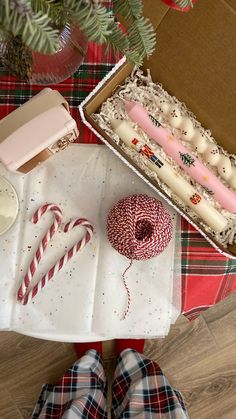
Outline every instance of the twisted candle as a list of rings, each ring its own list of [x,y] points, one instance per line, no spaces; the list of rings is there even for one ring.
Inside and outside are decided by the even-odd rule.
[[[232,165],[230,158],[221,153],[220,152],[218,146],[214,143],[207,141],[205,137],[201,133],[200,131],[196,129],[194,134],[191,140],[196,151],[200,154],[202,154],[203,159],[211,166],[215,166],[217,170],[220,175],[232,188],[236,189],[236,167]]]
[[[146,143],[145,145],[141,138],[128,122],[124,120],[114,119],[111,122],[112,127],[116,133],[128,147],[133,148],[145,157],[147,166],[156,173],[159,178],[180,198],[182,202],[192,209],[207,225],[215,231],[223,231],[226,227],[228,220],[206,201],[195,189],[164,160],[159,155],[157,151],[154,152]]]
[[[205,187],[210,190],[216,200],[220,203],[222,207],[233,213],[236,213],[236,194],[226,187],[203,163],[194,156],[190,154],[189,150],[184,147],[181,142],[170,133],[168,129],[162,127],[158,120],[148,113],[146,109],[139,103],[131,102],[126,102],[126,109],[128,116],[142,128],[147,135],[159,144],[168,155],[174,159],[179,166],[195,180]]]
[[[159,109],[160,113],[168,117],[169,120],[172,127],[180,129],[181,139],[184,141],[191,143],[197,152],[202,155],[203,160],[211,166],[215,166],[219,174],[232,188],[236,189],[236,167],[232,163],[230,158],[221,153],[218,146],[213,142],[208,141],[204,134],[199,128],[195,128],[190,118],[181,115],[177,105],[173,105],[168,103],[164,98],[157,98],[156,103]]]

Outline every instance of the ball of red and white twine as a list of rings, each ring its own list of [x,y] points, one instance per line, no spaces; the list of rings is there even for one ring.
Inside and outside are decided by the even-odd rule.
[[[132,264],[133,260],[144,260],[149,259],[158,255],[166,248],[172,237],[173,226],[170,214],[160,201],[152,197],[141,194],[134,194],[118,201],[110,211],[107,220],[107,230],[108,238],[113,248],[123,255],[130,259],[130,264],[124,272],[122,276],[124,285],[126,289],[128,298],[127,307],[124,314],[125,319],[130,309],[131,301],[130,292],[125,279],[125,274]]]

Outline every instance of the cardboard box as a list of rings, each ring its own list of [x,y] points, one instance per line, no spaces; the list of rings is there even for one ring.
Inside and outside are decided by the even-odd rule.
[[[194,113],[203,126],[210,129],[218,144],[232,154],[236,154],[236,118],[234,112],[234,106],[236,94],[236,5],[234,0],[199,0],[192,11],[186,14],[168,8],[158,0],[144,0],[144,14],[150,18],[156,29],[157,35],[157,49],[150,59],[144,63],[143,69],[150,69],[154,81],[162,83],[164,88],[172,95],[177,97],[181,101]],[[102,103],[112,94],[118,85],[123,83],[132,70],[132,65],[123,60],[102,82],[81,108],[85,123],[87,121],[110,148],[142,177],[170,203],[169,197],[144,173],[125,154],[94,121],[91,114],[97,112]],[[230,245],[226,249],[213,239],[194,221],[175,204],[175,208],[208,239],[213,246],[229,257],[236,258],[236,244]]]

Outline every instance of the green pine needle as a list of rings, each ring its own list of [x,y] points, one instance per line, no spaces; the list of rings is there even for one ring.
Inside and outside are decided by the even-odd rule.
[[[50,26],[50,19],[47,15],[40,11],[38,13],[34,13],[32,9],[30,0],[6,0],[0,4],[0,14],[2,17],[1,30],[11,34],[15,37],[19,35],[21,36],[22,40],[27,46],[36,51],[49,54],[55,52],[58,47],[58,31],[54,29]]]
[[[129,30],[129,39],[130,45],[132,50],[139,52],[141,58],[148,57],[152,54],[155,48],[156,42],[156,35],[153,27],[148,18],[141,17],[139,20],[135,20]]]
[[[59,41],[58,37],[59,31],[55,30],[50,27],[50,18],[47,17],[47,15],[42,13],[43,12],[39,12],[33,15],[33,20],[31,21],[27,18],[27,24],[24,26],[23,31],[19,31],[18,34],[21,32],[22,39],[24,43],[32,49],[46,54],[51,54],[56,52],[58,48]]]
[[[143,61],[143,59],[138,51],[128,51],[126,55],[130,62],[139,67],[140,66],[142,65]]]
[[[64,6],[62,1],[48,0],[35,0],[31,1],[32,9],[35,13],[41,12],[49,17],[51,22],[57,26],[64,26],[67,20],[68,13]]]
[[[142,2],[141,0],[129,0],[123,1],[125,0],[113,0],[114,8],[116,13],[120,13],[126,20],[133,19],[137,19],[141,16],[143,7]]]
[[[9,34],[22,40],[23,44],[35,51],[47,54],[53,53],[57,51],[59,43],[59,31],[55,27],[59,28],[66,23],[70,24],[75,23],[88,38],[88,40],[101,44],[105,44],[127,56],[131,61],[140,66],[146,54],[148,57],[153,52],[156,42],[154,29],[149,20],[142,16],[142,0],[113,0],[114,11],[108,9],[94,0],[0,0],[0,34]],[[115,13],[120,14],[126,18],[126,22],[125,33],[123,33],[117,22]],[[189,1],[191,0],[174,0],[180,2]]]
[[[107,36],[111,34],[111,30],[109,28],[110,23],[114,20],[112,12],[107,10],[105,7],[97,4],[85,3],[81,0],[65,0],[65,4],[67,8],[70,13],[71,18],[77,23],[81,31],[85,33],[90,41],[96,42],[100,44],[105,43]]]
[[[114,51],[118,50],[119,51],[125,56],[129,48],[129,45],[128,38],[122,31],[115,22],[111,22],[109,26],[110,31],[111,31],[109,35],[107,35],[106,40],[107,44],[111,46]]]

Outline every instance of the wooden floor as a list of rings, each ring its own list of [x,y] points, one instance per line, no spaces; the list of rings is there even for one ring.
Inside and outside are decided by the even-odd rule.
[[[182,315],[173,327],[168,337],[163,340],[150,340],[146,342],[145,353],[160,364],[172,385],[181,391],[187,404],[190,419],[236,419],[236,292],[220,303],[206,312],[190,324]],[[42,384],[46,382],[55,382],[76,359],[71,344],[56,343],[30,338],[10,332],[0,332],[0,419],[15,419],[30,418],[34,405]],[[104,344],[105,367],[111,373],[114,358],[112,350],[112,342]]]

